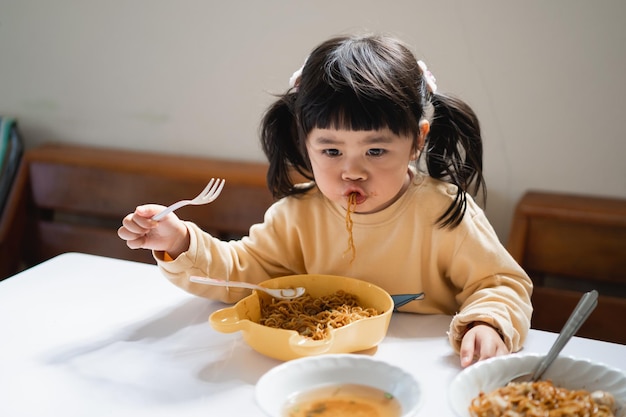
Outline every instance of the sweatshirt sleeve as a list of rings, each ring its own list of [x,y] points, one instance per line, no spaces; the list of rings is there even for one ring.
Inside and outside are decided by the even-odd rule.
[[[279,205],[273,205],[266,214],[264,222],[251,227],[249,235],[239,240],[223,241],[212,236],[193,223],[185,222],[190,235],[190,248],[173,260],[166,260],[164,252],[154,252],[153,255],[161,271],[170,282],[190,293],[207,298],[233,303],[250,294],[250,290],[244,289],[212,286],[190,282],[188,278],[192,275],[206,276],[226,280],[258,283],[274,277],[303,272],[294,268],[298,263],[296,258],[289,258],[286,253],[298,254],[297,246],[298,239],[284,221],[285,217]]]
[[[503,246],[481,209],[473,212],[461,227],[465,228],[465,237],[458,243],[450,261],[449,275],[453,283],[460,291],[457,296],[457,301],[460,307],[452,319],[448,335],[453,348],[458,352],[464,334],[470,324],[477,321],[486,323],[497,329],[511,352],[519,351],[522,347],[530,327],[532,308],[530,297],[532,292],[532,282],[528,276]]]

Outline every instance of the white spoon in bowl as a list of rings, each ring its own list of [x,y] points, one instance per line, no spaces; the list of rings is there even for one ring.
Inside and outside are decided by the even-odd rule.
[[[304,287],[277,289],[272,289],[249,283],[236,281],[229,281],[212,278],[195,276],[190,276],[189,280],[196,283],[218,286],[246,288],[265,292],[277,299],[293,299],[302,296],[306,290]]]

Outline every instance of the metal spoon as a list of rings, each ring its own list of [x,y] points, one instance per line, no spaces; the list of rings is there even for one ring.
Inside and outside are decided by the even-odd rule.
[[[206,277],[190,276],[189,280],[196,283],[218,286],[247,288],[265,292],[278,299],[292,299],[300,297],[305,293],[306,289],[303,287],[279,289],[272,289],[249,283],[236,281],[228,281]]]
[[[578,331],[597,305],[598,292],[593,290],[584,294],[571,314],[551,348],[546,356],[542,358],[532,372],[525,373],[512,379],[511,382],[533,382],[539,380],[561,351],[574,334]]]

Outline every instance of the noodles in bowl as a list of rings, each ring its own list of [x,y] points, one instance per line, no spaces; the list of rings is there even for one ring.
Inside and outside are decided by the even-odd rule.
[[[315,340],[321,340],[329,336],[329,332],[333,329],[339,328],[364,318],[373,317],[380,313],[372,307],[365,308],[360,305],[355,295],[340,290],[334,293],[315,298],[308,294],[292,300],[279,300],[273,299],[268,303],[262,303],[260,324],[270,327],[297,331],[301,335],[309,337]]]
[[[507,384],[513,377],[534,368],[544,356],[537,354],[511,354],[496,357],[479,362],[461,371],[452,382],[449,393],[450,404],[458,416],[463,417],[533,416],[538,415],[549,417],[573,416],[602,417],[614,415],[620,417],[626,416],[626,375],[620,370],[587,360],[564,356],[558,356],[544,374],[540,382]],[[611,396],[615,402],[611,406]]]
[[[512,382],[503,387],[494,390],[488,393],[482,392],[472,400],[469,409],[471,417],[507,417],[512,415],[519,416],[574,417],[615,417],[616,405],[613,395],[606,391],[596,391],[592,392],[582,389],[571,390],[566,388],[556,386],[549,380],[542,380],[534,382]]]
[[[379,287],[368,282],[352,278],[328,275],[309,274],[280,277],[265,281],[261,285],[272,288],[306,287],[306,296],[290,302],[283,303],[262,292],[256,292],[240,301],[233,306],[214,312],[209,319],[211,326],[218,331],[226,333],[241,331],[247,344],[260,353],[281,360],[286,360],[327,353],[348,353],[369,349],[378,345],[386,335],[394,304],[390,295]],[[266,307],[265,318],[263,311]]]

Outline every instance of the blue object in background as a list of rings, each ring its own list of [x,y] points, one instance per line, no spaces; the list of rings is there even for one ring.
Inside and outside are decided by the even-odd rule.
[[[392,299],[394,303],[394,312],[400,307],[414,300],[420,300],[424,298],[424,293],[408,294],[401,294],[391,295]]]
[[[17,124],[14,118],[0,117],[0,217],[2,214],[7,200],[21,160],[24,152],[24,144],[20,135],[17,129]]]

